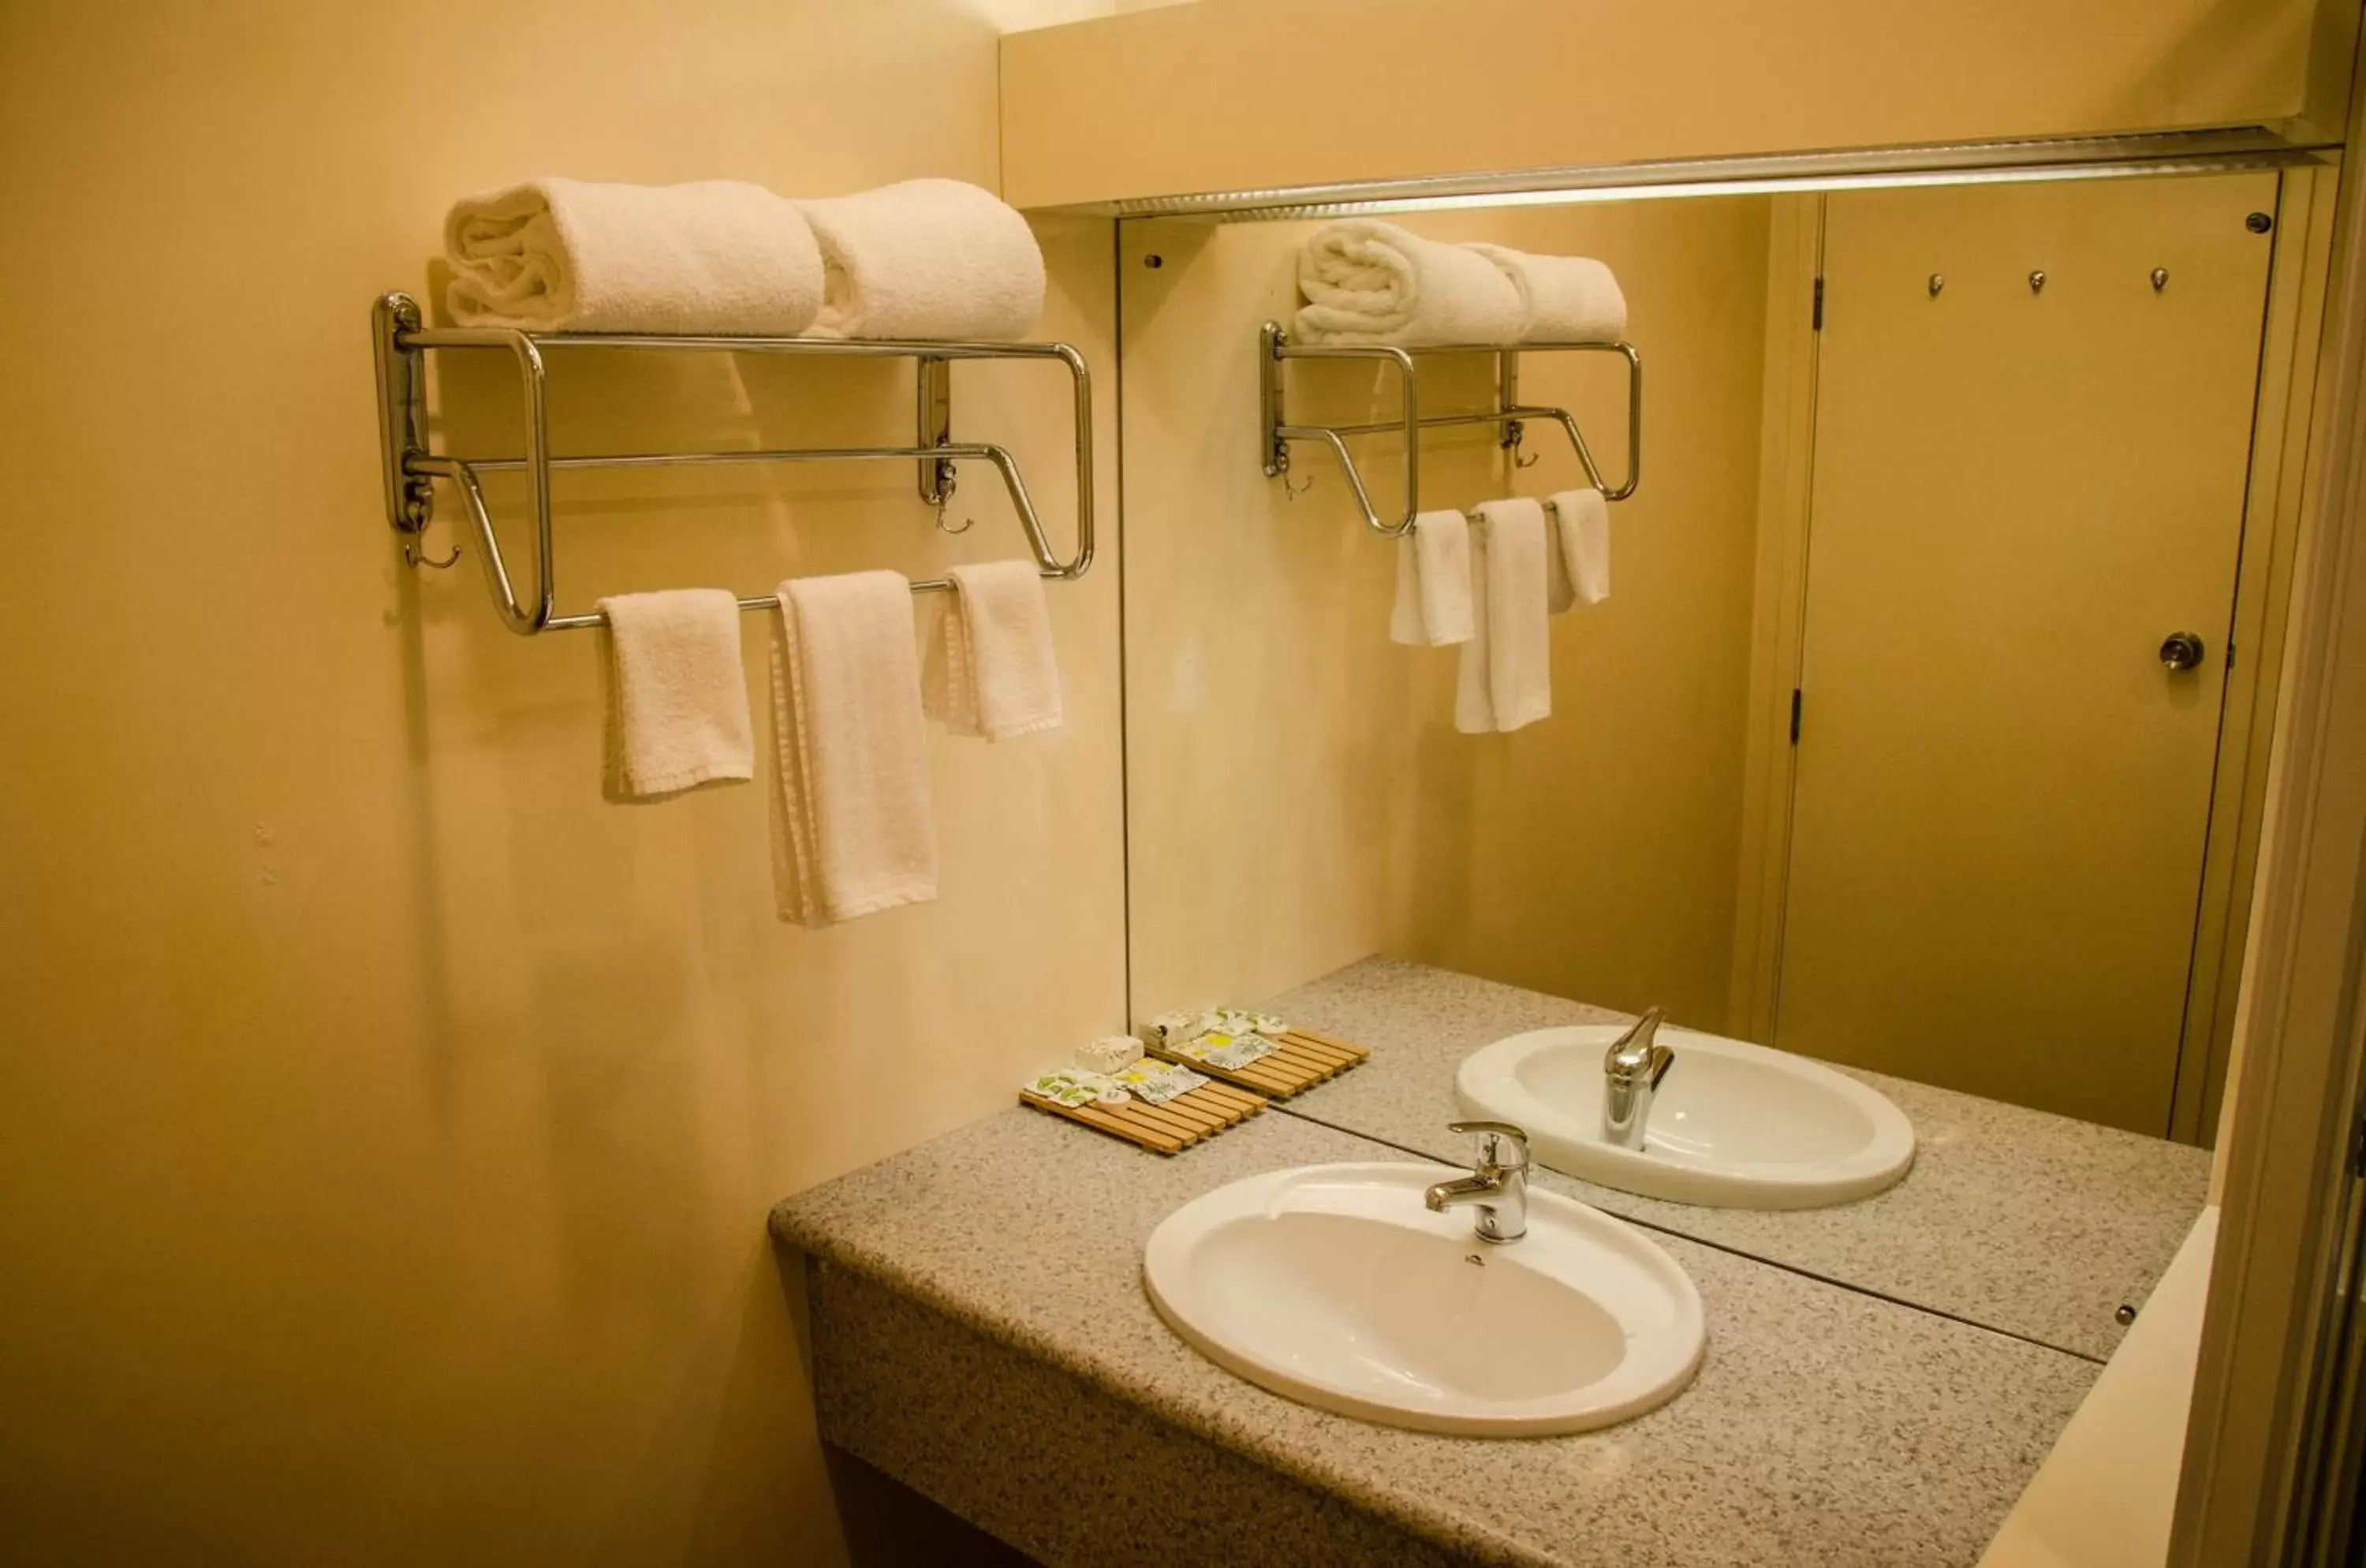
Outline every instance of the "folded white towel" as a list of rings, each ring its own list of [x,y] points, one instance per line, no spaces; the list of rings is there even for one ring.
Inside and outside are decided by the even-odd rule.
[[[1398,539],[1396,589],[1390,632],[1392,641],[1412,646],[1441,646],[1469,642],[1474,634],[1469,522],[1460,511],[1435,511],[1417,513],[1411,529]]]
[[[1464,733],[1509,732],[1550,716],[1546,535],[1542,506],[1533,499],[1515,498],[1481,503],[1481,527],[1473,532],[1474,638],[1463,646],[1458,678],[1456,725]]]
[[[1565,578],[1576,599],[1589,605],[1600,604],[1609,596],[1609,524],[1606,500],[1601,492],[1591,488],[1556,492],[1546,502],[1553,514],[1556,549]]]
[[[944,596],[924,674],[923,701],[927,714],[943,720],[950,734],[997,741],[1058,728],[1063,722],[1061,682],[1041,572],[1033,560],[1011,560],[952,568],[952,592]]]
[[[1515,286],[1523,313],[1521,341],[1603,343],[1621,340],[1627,329],[1627,305],[1616,276],[1606,264],[1589,257],[1539,255],[1486,243],[1470,243],[1461,247],[1491,260]]]
[[[609,621],[604,636],[607,702],[604,794],[614,802],[648,802],[709,784],[746,781],[753,777],[753,751],[737,600],[728,591],[698,589],[610,596],[598,602]]]
[[[799,202],[820,247],[825,272],[823,300],[812,335],[844,338],[1014,341],[1031,333],[1042,308],[1046,278],[1040,249],[1025,219],[989,192],[961,180],[915,179],[854,195]]]
[[[937,897],[938,856],[907,581],[884,570],[783,581],[772,640],[774,872],[781,918],[816,927]]]
[[[1568,571],[1564,551],[1560,546],[1553,515],[1549,511],[1548,521],[1547,560],[1548,612],[1553,615],[1563,615],[1578,603],[1577,592]]]
[[[1461,246],[1425,240],[1392,224],[1371,219],[1348,219],[1327,224],[1306,243],[1297,258],[1300,288],[1307,302],[1296,312],[1293,333],[1303,342],[1356,344],[1511,344],[1520,337],[1524,318],[1518,289],[1493,261]]]
[[[456,202],[445,220],[445,248],[454,274],[445,294],[451,315],[463,325],[513,327],[534,331],[797,335],[812,323],[822,299],[822,259],[808,224],[794,204],[752,184],[725,180],[652,187],[547,178]]]

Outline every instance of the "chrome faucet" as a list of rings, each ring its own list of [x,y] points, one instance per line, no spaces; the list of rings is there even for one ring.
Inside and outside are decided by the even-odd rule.
[[[1604,1063],[1606,1080],[1602,1126],[1603,1142],[1612,1146],[1640,1151],[1644,1147],[1647,1125],[1656,1091],[1675,1058],[1673,1049],[1654,1039],[1664,1011],[1653,1006],[1607,1049]]]
[[[1433,1213],[1465,1204],[1475,1205],[1474,1225],[1477,1235],[1483,1241],[1502,1243],[1518,1240],[1527,1230],[1527,1188],[1529,1166],[1527,1134],[1521,1128],[1506,1122],[1485,1120],[1451,1122],[1449,1131],[1474,1135],[1478,1145],[1472,1175],[1429,1186],[1425,1194],[1425,1206]]]

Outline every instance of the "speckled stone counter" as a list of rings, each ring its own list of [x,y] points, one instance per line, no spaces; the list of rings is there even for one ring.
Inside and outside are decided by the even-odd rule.
[[[1198,1356],[1158,1319],[1139,1280],[1142,1248],[1157,1221],[1191,1198],[1248,1173],[1300,1164],[1402,1157],[1356,1135],[1269,1112],[1170,1160],[1016,1107],[782,1203],[772,1218],[779,1240],[807,1254],[808,1314],[822,1434],[1046,1562],[1289,1562],[1294,1563],[1470,1562],[1862,1568],[1973,1563],[2094,1378],[2091,1362],[1670,1236],[1661,1242],[1697,1284],[1709,1325],[1707,1360],[1692,1388],[1661,1410],[1597,1434],[1498,1441],[1411,1433],[1326,1414],[1257,1389]]]
[[[1863,1202],[1786,1213],[1699,1207],[1641,1198],[1557,1175],[1546,1184],[1638,1222],[2089,1357],[2107,1359],[2124,1331],[2113,1317],[2121,1304],[2141,1306],[2206,1202],[2211,1157],[2207,1151],[1880,1075],[1838,1067],[1885,1092],[1910,1120],[1917,1136],[1916,1164],[1901,1183]],[[1288,1111],[1438,1158],[1459,1159],[1466,1151],[1445,1126],[1459,1114],[1452,1093],[1457,1067],[1470,1053],[1505,1035],[1556,1025],[1628,1021],[1624,1015],[1436,968],[1372,958],[1264,1003],[1288,1020],[1372,1048],[1369,1062],[1286,1103]]]

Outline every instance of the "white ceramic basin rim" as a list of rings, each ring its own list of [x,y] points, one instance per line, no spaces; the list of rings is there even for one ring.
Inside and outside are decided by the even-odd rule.
[[[1631,1226],[1568,1198],[1531,1189],[1528,1235],[1502,1246],[1477,1241],[1468,1209],[1432,1213],[1423,1205],[1423,1190],[1454,1173],[1433,1164],[1347,1164],[1267,1172],[1197,1198],[1159,1224],[1145,1248],[1145,1286],[1159,1314],[1193,1347],[1224,1368],[1275,1393],[1337,1413],[1419,1430],[1471,1435],[1542,1435],[1588,1430],[1630,1418],[1674,1396],[1692,1378],[1706,1342],[1698,1293],[1671,1257]]]
[[[1896,1183],[1911,1167],[1915,1146],[1913,1129],[1895,1105],[1872,1087],[1810,1059],[1746,1043],[1663,1025],[1658,1037],[1675,1050],[1675,1060],[1654,1100],[1641,1152],[1609,1145],[1600,1139],[1606,1049],[1624,1030],[1606,1024],[1538,1030],[1498,1041],[1466,1058],[1458,1073],[1457,1099],[1470,1114],[1514,1122],[1527,1129],[1537,1161],[1569,1175],[1640,1195],[1695,1204],[1769,1209],[1818,1207],[1860,1200]]]

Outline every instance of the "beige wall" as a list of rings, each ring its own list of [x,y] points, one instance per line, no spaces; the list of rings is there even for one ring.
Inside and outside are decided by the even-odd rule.
[[[829,1562],[841,1554],[763,1214],[778,1197],[1003,1105],[1025,1066],[1122,1017],[1115,539],[1092,579],[1053,593],[1071,722],[1059,735],[1010,746],[937,745],[945,889],[940,902],[814,934],[772,918],[763,796],[749,787],[636,810],[602,805],[594,642],[578,634],[520,641],[499,629],[473,569],[414,579],[399,563],[381,514],[366,313],[377,290],[423,286],[443,206],[457,194],[543,171],[647,181],[727,175],[819,194],[923,173],[996,177],[995,31],[976,6],[453,6],[386,13],[250,3],[206,6],[17,4],[0,13],[0,135],[10,221],[0,229],[0,446],[10,543],[0,570],[6,765],[0,774],[0,1533],[11,1560],[50,1562]],[[1008,513],[989,509],[958,546],[930,536],[905,466],[798,475],[794,489],[648,476],[563,491],[562,605],[615,588],[724,581],[749,592],[788,573],[1015,553]],[[882,367],[704,367],[635,381],[600,366],[557,377],[562,441],[796,440],[908,428],[907,383]],[[1106,227],[1047,229],[1055,284],[1044,332],[1081,342],[1111,389]],[[1008,433],[1063,537],[1071,499],[1058,387],[1000,407],[969,398],[958,428]],[[457,438],[493,443],[495,384],[473,377],[447,388]]]
[[[2314,140],[2341,126],[2359,10],[2356,0],[2024,0],[1903,5],[1892,0],[1796,0],[1781,6],[1705,0],[1641,5],[1599,0],[1202,0],[1199,3],[1028,33],[1004,47],[1004,171],[1012,200],[1030,207],[1286,185],[1769,152],[2261,124]]]
[[[1722,1022],[1729,951],[1750,626],[1768,229],[1763,200],[1717,199],[1420,216],[1408,223],[1439,238],[1493,237],[1529,249],[1601,255],[1621,272],[1649,370],[1650,469],[1637,497],[1614,508],[1614,595],[1554,623],[1555,717],[1510,737],[1462,737],[1450,724],[1455,653],[1392,646],[1385,636],[1396,547],[1366,532],[1324,449],[1299,446],[1292,479],[1314,487],[1294,502],[1260,472],[1255,446],[1256,325],[1294,304],[1293,254],[1313,224],[1202,225],[1170,220],[1123,225],[1130,815],[1135,1010],[1263,997],[1380,949],[1612,1005],[1667,1004],[1679,1019]],[[1606,356],[1537,356],[1524,363],[1523,396],[1571,405],[1614,475],[1623,462],[1623,376]],[[1424,438],[1424,504],[1468,505],[1508,490],[1490,435],[1444,431]],[[1383,417],[1395,393],[1367,367],[1294,365],[1292,417]],[[1537,431],[1517,491],[1539,495],[1577,481],[1577,465],[1550,432]],[[1485,396],[1488,362],[1477,356],[1425,370],[1425,409]],[[1385,438],[1362,442],[1383,510],[1402,504]]]

